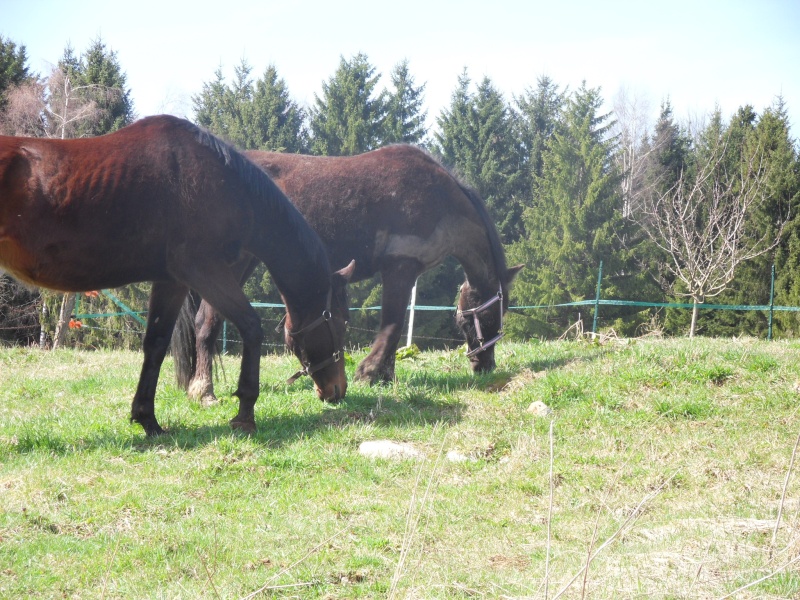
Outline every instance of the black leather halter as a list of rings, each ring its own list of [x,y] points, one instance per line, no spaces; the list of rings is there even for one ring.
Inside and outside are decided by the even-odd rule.
[[[333,327],[331,322],[332,316],[330,309],[331,305],[332,289],[330,287],[326,301],[326,307],[318,318],[303,328],[295,332],[289,332],[289,335],[294,338],[300,335],[306,334],[323,324],[327,324],[332,341],[335,341]],[[303,368],[295,373],[287,380],[286,384],[291,384],[301,377],[306,375],[310,376],[314,373],[326,367],[339,361],[342,357],[342,348],[334,351],[331,356],[313,365],[302,360]],[[279,324],[278,328],[282,327],[286,317],[284,317]]]
[[[502,304],[503,294],[501,286],[497,294],[479,306],[475,308],[463,310],[459,310],[458,314],[464,316],[472,315],[476,333],[476,337],[480,346],[469,351],[465,356],[471,357],[491,347],[495,344],[503,337],[504,333],[502,328],[503,318],[503,308]],[[500,328],[497,335],[493,338],[487,341],[484,340],[478,316],[479,313],[487,309],[497,302],[500,302]]]

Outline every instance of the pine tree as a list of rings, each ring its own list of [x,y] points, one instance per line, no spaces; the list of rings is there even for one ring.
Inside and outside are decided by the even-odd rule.
[[[49,103],[54,120],[51,126],[51,135],[58,137],[87,137],[113,132],[133,122],[135,116],[130,89],[126,88],[127,77],[120,65],[116,52],[108,49],[101,39],[94,40],[85,53],[78,58],[71,46],[67,46],[49,83],[50,93]],[[69,106],[80,106],[79,111],[73,111]],[[59,135],[54,132],[60,130]]]
[[[391,80],[394,91],[388,94],[387,101],[387,114],[382,137],[384,143],[401,143],[420,144],[428,134],[425,124],[427,113],[423,109],[425,83],[417,88],[414,84],[414,78],[410,75],[408,61],[404,60],[393,68],[391,75]]]
[[[441,114],[436,119],[439,129],[434,135],[435,141],[434,152],[439,156],[443,163],[455,169],[468,180],[475,179],[478,170],[476,161],[477,133],[475,129],[475,119],[473,115],[473,98],[469,90],[471,81],[465,68],[458,80],[457,86],[452,95],[450,107],[442,110]]]
[[[235,69],[233,82],[229,86],[225,81],[221,67],[216,70],[212,81],[204,83],[201,92],[192,98],[196,123],[241,148],[294,152],[302,152],[308,150],[308,139],[304,124],[305,113],[291,98],[285,82],[278,74],[277,69],[271,65],[266,69],[262,77],[254,82],[250,76],[252,68],[244,58]]]
[[[279,77],[275,67],[271,64],[265,71],[261,79],[256,81],[251,103],[245,117],[252,129],[252,135],[245,147],[249,148],[296,153],[309,151],[308,133],[305,127],[305,111],[291,98],[285,81]]]
[[[557,85],[547,76],[540,76],[537,81],[537,87],[533,89],[528,89],[523,96],[515,99],[519,112],[520,117],[518,122],[520,143],[523,150],[524,162],[529,179],[528,185],[542,177],[543,165],[543,155],[547,142],[554,134],[561,120],[561,115],[566,102],[566,91],[560,91]]]
[[[520,217],[522,209],[521,192],[521,157],[514,127],[514,117],[503,97],[488,78],[484,78],[478,86],[474,96],[469,93],[470,80],[465,70],[459,78],[458,86],[452,97],[451,107],[443,111],[437,120],[441,131],[435,135],[437,146],[434,150],[445,164],[454,168],[484,199],[505,243],[518,239],[522,233]]]
[[[776,268],[775,301],[776,305],[800,306],[800,216],[800,157],[796,141],[790,137],[789,118],[783,98],[779,97],[772,107],[767,108],[761,116],[756,127],[756,138],[764,149],[769,161],[768,183],[770,200],[766,212],[774,220],[776,215],[789,210],[792,219],[786,225],[782,239],[775,252],[773,259]],[[775,315],[775,333],[788,337],[800,335],[800,312],[780,312]]]
[[[7,91],[11,88],[19,85],[32,77],[27,65],[27,51],[24,45],[17,46],[17,44],[9,39],[0,35],[0,113],[2,113],[6,105],[6,97]]]
[[[200,94],[192,96],[192,102],[195,115],[195,123],[224,138],[230,139],[227,129],[228,112],[226,106],[226,96],[228,91],[221,65],[214,71],[214,79],[210,82],[203,82]]]
[[[671,102],[668,98],[661,104],[659,116],[651,136],[644,141],[644,145],[639,154],[644,165],[641,171],[641,179],[633,182],[627,209],[626,216],[635,222],[641,218],[640,195],[651,191],[663,195],[676,184],[684,171],[692,169],[693,158],[692,149],[692,142],[687,131],[676,122]],[[674,286],[678,286],[677,292],[684,291],[666,267],[668,259],[640,228],[638,237],[632,244],[639,270],[651,274],[663,293],[671,293],[671,300],[682,301],[686,299],[674,295]],[[691,319],[690,313],[682,309],[666,309],[663,326],[670,333],[682,334],[688,329]]]
[[[382,139],[387,110],[386,90],[376,93],[376,87],[380,78],[364,53],[359,53],[349,61],[341,57],[337,72],[327,81],[322,84],[322,97],[315,95],[315,102],[310,111],[310,127],[312,134],[312,153],[333,156],[358,154],[380,147]]]
[[[608,114],[601,114],[602,101],[598,89],[588,89],[584,85],[569,98],[564,111],[562,125],[556,128],[544,151],[542,176],[536,183],[537,197],[535,205],[526,208],[523,217],[527,238],[513,245],[509,252],[512,261],[537,266],[522,271],[515,282],[515,296],[524,304],[556,304],[592,298],[595,293],[599,263],[603,261],[605,274],[604,288],[607,298],[616,296],[625,281],[626,263],[618,242],[618,234],[625,226],[622,220],[618,180],[613,161],[614,144],[607,136],[611,125]],[[560,310],[544,317],[553,320],[550,324],[543,322],[541,316],[533,316],[527,325],[536,333],[554,333],[565,328],[579,310]]]

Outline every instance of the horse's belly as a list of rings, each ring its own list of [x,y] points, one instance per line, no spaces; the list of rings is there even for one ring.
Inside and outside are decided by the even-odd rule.
[[[36,262],[18,241],[9,235],[5,235],[0,230],[0,269],[8,273],[18,280],[30,285],[38,285],[35,280],[36,276]]]

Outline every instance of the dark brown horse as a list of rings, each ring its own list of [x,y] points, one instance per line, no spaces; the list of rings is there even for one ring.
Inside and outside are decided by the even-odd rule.
[[[131,419],[141,424],[148,435],[162,433],[154,413],[154,398],[159,371],[168,347],[177,316],[189,289],[193,289],[237,326],[245,343],[238,386],[239,410],[230,425],[246,431],[255,431],[254,407],[259,391],[259,355],[263,335],[259,319],[239,286],[239,275],[231,266],[251,257],[265,262],[281,292],[288,310],[292,349],[304,364],[326,364],[312,374],[321,398],[341,399],[346,389],[343,360],[336,360],[343,345],[347,308],[344,285],[354,266],[332,275],[322,241],[268,176],[228,145],[184,120],[168,116],[149,117],[112,134],[94,138],[67,140],[0,137],[0,266],[22,282],[61,291],[85,291],[145,281],[153,281],[144,344],[144,362],[131,410]]]
[[[393,379],[396,352],[411,290],[418,276],[453,255],[461,264],[466,274],[458,303],[457,322],[465,335],[469,348],[468,357],[475,372],[494,369],[494,343],[502,333],[502,316],[507,307],[509,286],[521,267],[507,268],[499,236],[482,200],[425,152],[409,145],[394,145],[354,157],[318,157],[257,151],[244,153],[255,163],[264,169],[290,198],[325,243],[333,266],[340,265],[355,257],[356,265],[353,281],[362,280],[380,272],[383,282],[381,324],[370,353],[358,366],[355,378],[371,382]],[[197,315],[197,366],[188,394],[213,402],[212,355],[221,322],[208,305],[202,304]],[[186,356],[175,361],[186,369],[191,362]],[[178,373],[179,381],[188,382],[186,374]],[[252,271],[249,266],[242,271],[245,277]]]

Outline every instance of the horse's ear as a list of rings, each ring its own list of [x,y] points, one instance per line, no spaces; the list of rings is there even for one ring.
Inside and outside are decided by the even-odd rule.
[[[355,260],[351,260],[351,262],[345,267],[333,273],[333,280],[339,280],[341,283],[343,285],[349,282],[354,274],[355,268]]]
[[[520,264],[515,266],[507,268],[506,281],[510,284],[515,279],[518,274],[523,268],[525,264]]]

